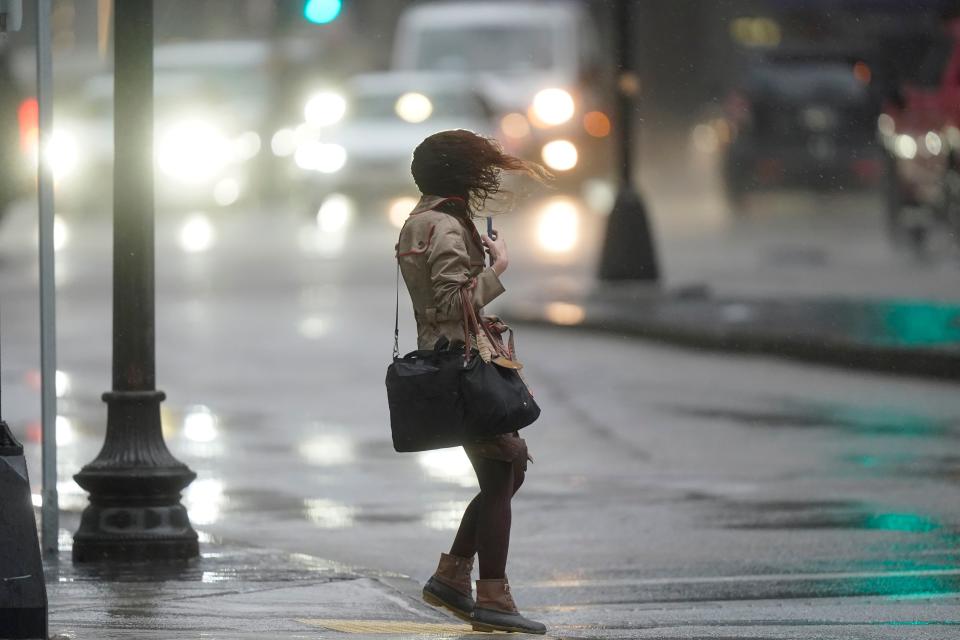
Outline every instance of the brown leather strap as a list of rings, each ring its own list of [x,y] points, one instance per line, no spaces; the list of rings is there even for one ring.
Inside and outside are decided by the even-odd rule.
[[[471,350],[470,329],[470,323],[468,311],[471,305],[466,292],[466,287],[462,287],[459,291],[461,300],[464,336],[464,363],[465,367],[469,363]]]
[[[467,285],[461,289],[463,309],[463,313],[465,320],[465,333],[468,327],[473,330],[474,335],[479,338],[481,330],[486,337],[495,356],[501,356],[512,360],[512,331],[511,334],[511,347],[510,352],[505,348],[500,338],[492,333],[487,322],[478,319],[474,308],[467,292]]]

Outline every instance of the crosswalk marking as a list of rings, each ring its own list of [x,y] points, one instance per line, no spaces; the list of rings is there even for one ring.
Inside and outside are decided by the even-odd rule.
[[[324,628],[333,631],[356,634],[364,633],[371,634],[415,634],[428,636],[447,637],[455,634],[458,638],[489,638],[493,635],[502,634],[504,632],[489,633],[473,632],[471,625],[453,622],[445,623],[415,622],[411,621],[331,619],[297,619],[297,622],[311,626]],[[510,637],[517,638],[527,637],[527,634],[510,633]],[[536,636],[543,640],[550,640],[550,636]]]
[[[461,634],[472,631],[472,627],[466,624],[450,623],[435,623],[404,621],[380,620],[321,619],[298,619],[299,622],[312,626],[323,627],[333,631],[348,633],[362,633],[401,634],[405,633],[438,635]]]

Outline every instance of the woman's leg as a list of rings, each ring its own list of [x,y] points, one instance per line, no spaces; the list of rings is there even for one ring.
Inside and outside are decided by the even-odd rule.
[[[463,516],[449,553],[456,556],[469,558],[477,553],[479,542],[479,514],[482,491],[474,497],[465,509]],[[524,482],[525,476],[524,465],[518,462],[513,462],[513,482],[512,493],[514,496]]]
[[[479,503],[482,495],[479,492],[471,501],[466,508],[462,517],[460,525],[449,552],[452,555],[467,558],[471,558],[477,553],[477,534]]]
[[[480,492],[476,510],[476,546],[479,557],[479,573],[481,579],[504,578],[509,545],[511,522],[511,502],[514,486],[514,466],[511,462],[473,456],[471,460],[477,475],[480,486]]]

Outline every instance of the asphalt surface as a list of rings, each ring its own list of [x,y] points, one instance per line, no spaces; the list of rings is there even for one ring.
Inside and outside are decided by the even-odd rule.
[[[960,503],[955,499],[960,472],[960,398],[954,384],[876,376],[764,359],[697,353],[619,337],[530,328],[518,336],[518,346],[544,413],[524,434],[536,460],[516,501],[509,573],[520,608],[547,622],[558,636],[612,638],[950,638],[960,633]],[[392,344],[394,231],[376,222],[321,237],[309,218],[280,210],[222,212],[209,218],[212,242],[204,251],[183,250],[184,216],[163,216],[158,223],[158,384],[168,395],[163,419],[170,449],[200,475],[184,495],[192,520],[208,542],[300,553],[378,572],[425,579],[452,537],[460,512],[476,490],[467,461],[455,450],[418,455],[395,454],[390,445],[383,379]],[[109,226],[104,218],[68,219],[69,239],[58,255],[59,359],[62,377],[60,467],[65,549],[85,500],[69,477],[96,454],[102,440],[106,410],[98,398],[109,384],[110,304]],[[34,480],[39,479],[36,274],[28,212],[24,209],[0,230],[0,317],[3,345],[3,416],[26,444]],[[538,261],[519,250],[505,278],[509,296],[585,268],[587,257]],[[413,348],[414,336],[408,301],[402,300],[401,344]],[[206,229],[194,221],[192,239],[195,250]]]

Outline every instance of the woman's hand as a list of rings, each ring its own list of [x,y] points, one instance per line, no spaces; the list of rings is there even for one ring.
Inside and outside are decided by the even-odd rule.
[[[507,268],[509,263],[506,244],[504,239],[494,232],[494,240],[484,234],[481,239],[487,250],[492,260],[492,267],[499,277]]]

